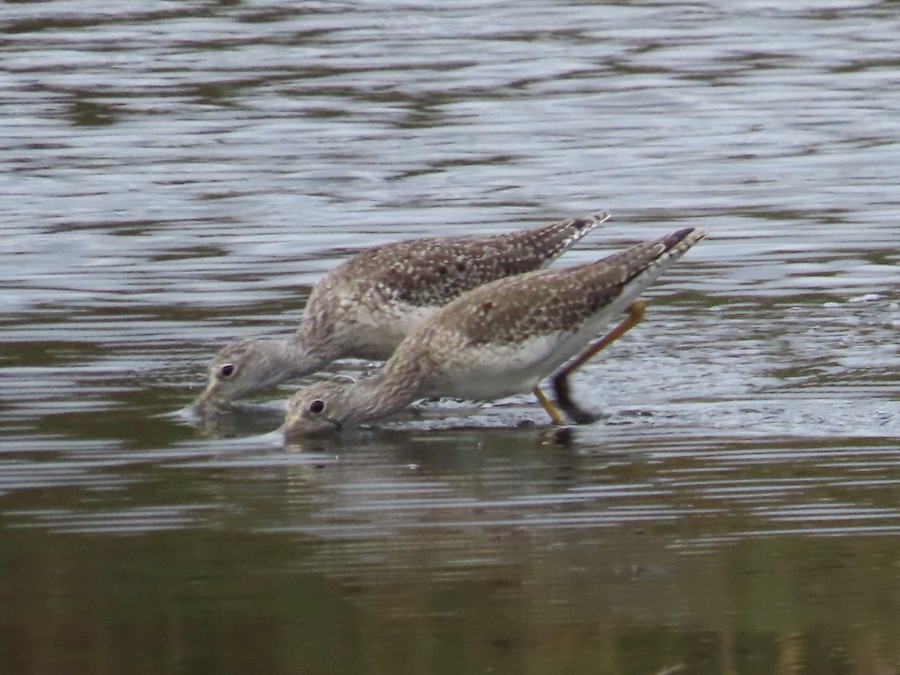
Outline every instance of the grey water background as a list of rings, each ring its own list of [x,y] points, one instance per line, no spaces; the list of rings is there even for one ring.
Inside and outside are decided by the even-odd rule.
[[[886,0],[525,2],[56,1],[0,3],[0,672],[583,673],[900,673],[900,408],[898,388],[900,305],[900,4]],[[270,393],[226,427],[197,428],[172,415],[200,391],[209,355],[230,338],[290,332],[317,277],[359,249],[403,238],[502,232],[608,207],[615,217],[557,264],[583,262],[683,226],[704,226],[711,234],[650,290],[647,320],[574,379],[579,401],[607,415],[559,444],[527,395],[482,406],[448,401],[427,404],[406,419],[349,438],[286,447],[272,434],[291,386]],[[353,375],[371,366],[350,361],[337,369]]]

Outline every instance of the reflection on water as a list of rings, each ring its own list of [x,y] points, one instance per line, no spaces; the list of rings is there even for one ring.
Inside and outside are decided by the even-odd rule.
[[[0,285],[3,341],[0,364],[0,670],[12,672],[235,671],[397,672],[774,673],[895,673],[900,615],[895,599],[900,368],[896,170],[898,163],[897,16],[889,2],[811,0],[789,4],[742,0],[721,8],[690,3],[546,3],[377,3],[101,3],[6,2],[0,21],[1,144]],[[582,262],[680,226],[704,226],[712,235],[652,289],[647,320],[574,380],[578,400],[605,414],[603,423],[575,429],[562,443],[528,396],[481,406],[450,401],[426,402],[404,417],[348,438],[284,447],[274,430],[291,387],[198,429],[172,414],[197,395],[207,358],[227,339],[292,330],[313,281],[354,250],[406,237],[500,232],[606,207],[615,216],[560,263]],[[357,375],[371,365],[347,361],[341,371]]]

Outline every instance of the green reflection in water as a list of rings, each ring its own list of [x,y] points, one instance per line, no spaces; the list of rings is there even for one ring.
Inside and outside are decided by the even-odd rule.
[[[697,554],[672,553],[669,538],[645,530],[582,533],[579,537],[538,536],[524,531],[496,532],[497,560],[464,562],[465,550],[453,561],[432,554],[434,534],[423,534],[420,549],[390,552],[391,542],[329,542],[292,534],[251,534],[226,528],[217,531],[189,529],[122,537],[57,535],[25,529],[5,529],[0,554],[0,671],[5,672],[165,672],[468,673],[472,672],[609,673],[868,673],[889,672],[900,656],[896,549],[889,538],[873,537],[842,539],[787,537],[746,540]],[[355,552],[366,559],[342,565]]]

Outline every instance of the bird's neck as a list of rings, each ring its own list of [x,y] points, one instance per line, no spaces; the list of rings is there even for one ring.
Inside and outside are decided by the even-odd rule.
[[[355,392],[354,396],[359,397],[353,422],[358,423],[385,417],[401,411],[422,395],[422,375],[418,363],[411,361],[397,361],[390,358],[377,375],[358,381],[354,386]]]
[[[292,336],[286,340],[295,362],[303,365],[303,375],[320,369],[335,360],[345,356],[340,344],[326,324],[312,316],[305,317],[298,328]]]
[[[266,353],[267,368],[274,383],[282,382],[291,379],[307,375],[320,369],[329,362],[321,353],[308,349],[305,344],[296,340],[295,336],[284,338],[266,339],[264,348]]]

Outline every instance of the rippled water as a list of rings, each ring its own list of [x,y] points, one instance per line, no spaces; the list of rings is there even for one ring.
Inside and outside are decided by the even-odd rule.
[[[461,3],[121,2],[5,2],[0,45],[0,312],[0,672],[194,672],[889,673],[900,663],[897,536],[900,532],[900,349],[900,201],[896,180],[900,157],[900,14],[895,3],[874,1],[590,2]],[[292,330],[310,287],[323,272],[363,247],[415,236],[499,232],[609,208],[615,217],[560,262],[582,262],[681,226],[703,226],[711,234],[651,290],[647,321],[575,378],[578,400],[606,414],[602,423],[575,429],[563,443],[528,396],[482,406],[447,401],[426,403],[396,422],[340,440],[285,446],[273,435],[289,385],[216,428],[196,429],[172,415],[198,392],[207,358],[227,339]]]

